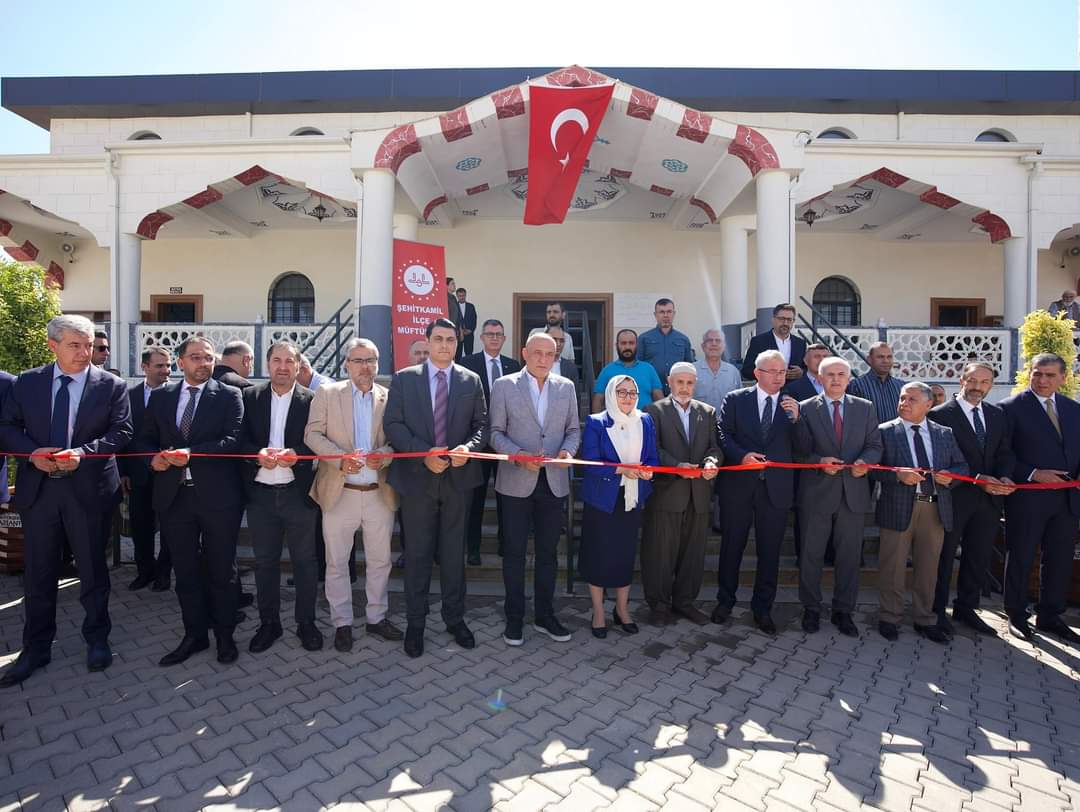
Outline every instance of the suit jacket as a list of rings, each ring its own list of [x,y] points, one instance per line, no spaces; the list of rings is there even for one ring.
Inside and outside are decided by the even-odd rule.
[[[133,434],[126,383],[114,375],[90,365],[72,433],[71,446],[89,454],[109,455],[122,451],[128,444]],[[52,408],[53,363],[20,373],[4,400],[0,417],[0,449],[16,453],[30,453],[39,448],[49,446]],[[121,496],[117,463],[114,456],[83,459],[73,473],[72,478],[77,492],[86,505],[109,511],[119,502]],[[14,504],[19,511],[31,508],[47,475],[31,464],[29,458],[19,458]]]
[[[463,308],[459,302],[459,308],[462,312],[461,327],[475,332],[477,325],[477,313],[474,305],[471,302],[465,301]]]
[[[322,384],[314,394],[304,435],[305,442],[315,454],[328,456],[349,453],[355,450],[353,407],[353,386],[350,380]],[[341,497],[346,479],[338,460],[321,460],[315,470],[315,476],[310,495],[325,512],[332,509]],[[390,453],[395,451],[387,441],[384,429],[384,418],[389,390],[373,382],[373,394],[370,447],[373,452]],[[379,469],[377,475],[381,496],[391,509],[397,510],[397,496],[387,483],[388,465]]]
[[[754,380],[753,372],[758,354],[767,350],[777,350],[777,345],[772,329],[753,336],[745,354],[741,370],[741,375],[744,380]],[[804,359],[806,351],[806,341],[793,333],[790,333],[791,353],[789,365],[796,366],[806,370]]]
[[[272,391],[269,381],[246,388],[242,393],[244,412],[238,453],[255,454],[269,445],[272,398]],[[311,455],[312,451],[305,441],[305,433],[313,392],[297,382],[293,390],[284,429],[284,447],[293,449],[298,455]],[[306,494],[310,489],[314,475],[313,460],[296,460],[291,470],[294,476],[294,481],[301,493]],[[244,486],[250,500],[255,487],[255,479],[261,468],[255,459],[242,460]]]
[[[0,504],[5,504],[9,501],[8,480],[8,460],[5,455],[0,463]],[[12,385],[15,380],[15,376],[6,372],[0,371],[0,412],[2,412],[2,404],[3,400],[11,390]]]
[[[463,316],[461,308],[455,294],[448,291],[448,319],[455,324],[455,327],[460,328],[463,320]]]
[[[243,405],[240,390],[210,378],[198,400],[188,440],[183,439],[178,426],[177,409],[183,380],[169,384],[153,392],[150,398],[137,444],[139,451],[158,451],[171,448],[188,448],[193,453],[238,453],[243,417]],[[189,462],[196,497],[205,507],[222,510],[242,508],[245,501],[239,461],[231,459],[193,457]],[[171,466],[166,471],[153,473],[153,505],[155,510],[164,511],[171,506],[180,489],[184,468]]]
[[[572,382],[560,376],[551,375],[546,380],[547,403],[544,421],[541,425],[531,397],[528,372],[522,371],[500,377],[493,386],[489,415],[490,445],[499,454],[535,454],[539,449],[544,457],[557,457],[560,451],[567,451],[571,457],[577,452],[581,439],[576,392]],[[528,497],[535,490],[539,474],[514,463],[504,462],[497,467],[496,492],[515,497]],[[549,488],[556,497],[563,497],[569,494],[569,466],[547,464],[544,468]]]
[[[214,367],[212,374],[212,378],[224,384],[235,387],[242,390],[254,385],[252,381],[238,374],[227,365],[223,364],[219,364]]]
[[[421,452],[435,447],[433,406],[426,363],[399,370],[392,378],[383,421],[383,425],[387,440],[396,452]],[[464,445],[471,451],[482,451],[488,443],[487,408],[480,377],[463,367],[453,363],[449,368],[449,399],[447,421],[447,448]],[[482,468],[474,459],[459,467],[451,466],[440,475],[432,473],[421,458],[397,460],[390,468],[388,479],[390,484],[400,495],[434,494],[438,486],[437,476],[448,477],[453,486],[461,491],[482,485]]]
[[[783,394],[788,395],[800,402],[816,397],[819,393],[809,378],[808,372],[799,378],[786,384],[782,391]]]
[[[481,351],[465,357],[461,362],[461,366],[476,374],[480,380],[486,402],[490,405],[491,395],[488,378],[487,366],[488,361],[485,353]],[[504,355],[499,355],[503,376],[521,371],[521,365],[519,361]]]
[[[623,505],[616,505],[622,477],[613,466],[584,466],[581,497],[584,502],[608,513],[613,513],[617,508],[621,510]],[[582,459],[617,463],[621,461],[607,431],[614,423],[607,411],[587,416],[584,428],[582,450]],[[655,425],[650,415],[643,412],[641,416],[643,437],[640,464],[659,465]],[[636,509],[643,508],[652,491],[652,481],[638,479],[638,500]]]
[[[691,400],[689,417],[690,437],[686,436],[683,424],[678,412],[679,407],[670,396],[649,404],[644,411],[651,416],[656,427],[658,457],[662,466],[675,466],[688,462],[700,467],[710,457],[718,466],[725,458],[720,443],[717,415],[713,407],[698,400]],[[669,474],[657,474],[654,478],[654,491],[650,504],[652,508],[667,512],[682,513],[692,506],[694,513],[709,513],[715,482],[699,478],[689,479]]]
[[[1012,440],[1012,450],[1016,460],[1012,479],[1018,483],[1028,482],[1034,469],[1054,469],[1067,471],[1073,479],[1080,475],[1080,405],[1065,396],[1055,397],[1055,404],[1062,433],[1060,438],[1054,429],[1041,402],[1033,392],[1028,390],[1001,401],[999,405],[1005,414]],[[1038,511],[1045,511],[1057,496],[1055,491],[1018,491],[1006,498],[1007,508]],[[1065,491],[1071,515],[1080,517],[1080,493],[1076,488]]]
[[[722,403],[720,417],[720,443],[726,460],[732,465],[739,465],[747,453],[754,452],[762,453],[772,462],[793,462],[793,432],[795,424],[779,405],[779,397],[775,397],[772,425],[767,437],[762,435],[760,413],[758,407],[756,386],[728,392]],[[721,472],[720,494],[726,509],[741,509],[751,504],[753,491],[762,472],[756,471]],[[766,489],[771,503],[778,509],[790,509],[794,498],[794,473],[792,469],[770,468],[764,470]]]
[[[876,522],[882,529],[905,531],[911,523],[917,485],[906,485],[899,481],[895,472],[871,471],[870,476],[881,483],[882,487],[876,510]],[[966,476],[970,470],[948,427],[928,420],[925,424],[930,435],[932,464],[934,471],[947,471]],[[881,464],[891,466],[918,467],[912,456],[903,421],[897,418],[879,426],[883,448]],[[946,486],[935,484],[937,510],[945,531],[952,530],[952,501],[951,488],[957,484],[955,481]]]
[[[950,428],[957,444],[968,465],[971,477],[982,474],[997,477],[1012,477],[1015,469],[1015,459],[1012,449],[1012,440],[1005,416],[1000,407],[984,402],[980,406],[986,431],[985,446],[980,446],[972,426],[959,402],[953,399],[929,411],[928,419]],[[970,483],[958,483],[953,491],[954,509],[976,504],[984,497],[990,498],[999,511],[1003,505],[1003,497],[990,497],[979,487]]]
[[[572,381],[577,387],[581,382],[580,373],[577,366],[573,360],[564,358],[560,358],[560,362],[559,375]]]
[[[150,485],[153,472],[150,466],[150,457],[122,457],[118,459],[119,474],[130,478],[132,486],[136,488],[145,487]],[[135,384],[128,389],[128,393],[133,430],[132,448],[136,439],[140,434],[146,412],[145,381]]]
[[[837,444],[829,400],[823,394],[800,403],[800,419],[796,425],[794,440],[796,462],[819,463],[822,457],[836,457],[849,464],[861,460],[872,465],[880,461],[883,449],[875,408],[871,401],[845,394],[843,399],[844,409],[842,442]],[[872,509],[871,490],[868,476],[854,477],[849,468],[831,476],[818,469],[804,469],[799,471],[798,505],[802,508],[829,514],[838,512],[843,502],[852,512],[865,513]]]

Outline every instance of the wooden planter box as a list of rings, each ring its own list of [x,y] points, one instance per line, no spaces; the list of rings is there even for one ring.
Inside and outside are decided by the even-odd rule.
[[[0,573],[21,573],[25,566],[24,543],[23,530],[20,515],[9,504],[0,506]]]

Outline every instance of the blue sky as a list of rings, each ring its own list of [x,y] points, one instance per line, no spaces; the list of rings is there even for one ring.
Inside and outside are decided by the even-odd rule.
[[[651,4],[649,11],[633,12],[634,4],[566,2],[529,4],[490,0],[472,2],[297,0],[193,0],[161,5],[123,0],[77,3],[72,0],[6,0],[0,76],[148,74],[355,68],[561,65],[632,66],[1069,69],[1077,68],[1077,0],[804,0],[689,0]],[[0,110],[0,154],[47,152],[48,133],[8,112]]]

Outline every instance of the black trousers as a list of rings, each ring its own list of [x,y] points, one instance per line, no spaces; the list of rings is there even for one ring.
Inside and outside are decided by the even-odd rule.
[[[981,492],[966,494],[963,499],[953,498],[953,529],[945,533],[939,566],[933,609],[939,617],[944,615],[948,604],[956,550],[961,547],[961,559],[957,583],[957,594],[953,605],[954,611],[975,610],[979,607],[982,590],[991,561],[994,541],[998,532],[1001,514],[989,495]]]
[[[401,516],[408,538],[405,554],[405,586],[407,626],[424,628],[429,610],[429,593],[434,562],[437,554],[440,566],[442,617],[448,627],[464,619],[465,578],[464,539],[468,492],[454,488],[446,476],[436,477],[436,491],[432,494],[402,496]]]
[[[1073,553],[1077,535],[1078,519],[1069,512],[1067,498],[1063,491],[1037,494],[1038,502],[1026,495],[1025,504],[1017,506],[1010,500],[1006,500],[1006,543],[1007,551],[1004,580],[1004,607],[1009,616],[1025,616],[1027,612],[1030,574],[1037,548],[1041,547],[1040,598],[1036,608],[1037,617],[1046,620],[1056,619],[1065,612],[1072,570]]]
[[[134,555],[138,575],[159,580],[169,580],[171,572],[171,560],[167,546],[163,541],[155,559],[157,517],[152,505],[152,484],[148,482],[144,485],[133,484],[129,496],[129,515],[134,548]]]
[[[288,544],[296,596],[294,607],[294,617],[297,623],[314,623],[317,591],[317,565],[315,553],[315,536],[317,509],[295,483],[284,487],[267,487],[255,482],[247,508],[248,525],[251,531],[255,562],[255,575],[258,611],[261,623],[271,625],[280,624],[281,557],[284,544]]]
[[[204,639],[212,626],[217,636],[232,635],[238,605],[239,583],[235,559],[237,538],[243,513],[242,508],[208,509],[195,498],[195,487],[181,486],[171,506],[159,515],[162,538],[169,548],[176,576],[176,591],[181,607],[185,634]]]
[[[692,503],[683,513],[661,511],[647,504],[644,517],[644,530],[640,547],[642,584],[646,601],[651,608],[664,603],[677,610],[691,607],[699,594],[703,579],[706,534],[711,516],[707,513],[694,511]]]
[[[525,568],[530,527],[534,530],[535,567],[534,572],[534,616],[538,622],[554,616],[553,602],[557,570],[557,549],[561,531],[565,498],[555,496],[550,490],[545,471],[541,469],[534,492],[528,497],[501,496],[505,506],[506,538],[502,564],[505,595],[505,616],[508,621],[523,621],[525,613]]]
[[[467,552],[471,554],[480,553],[484,505],[488,489],[488,483],[496,475],[498,462],[483,459],[479,463],[482,471],[483,483],[471,491],[467,522]],[[505,538],[503,504],[503,497],[496,492],[496,502],[498,522],[498,534],[500,555],[505,551]]]
[[[110,588],[105,545],[100,529],[103,523],[102,511],[80,501],[70,478],[46,478],[42,483],[36,500],[21,516],[25,535],[24,610],[23,650],[44,656],[48,654],[56,633],[56,611],[59,576],[65,540],[73,551],[80,581],[80,600],[85,614],[81,631],[88,645],[107,642],[111,627],[108,606]]]
[[[750,529],[754,527],[757,562],[751,608],[756,617],[770,612],[776,595],[781,547],[787,522],[788,509],[776,508],[769,499],[765,481],[758,479],[748,504],[725,503],[722,515],[722,536],[719,563],[717,600],[720,605],[730,610],[736,602],[741,564]]]

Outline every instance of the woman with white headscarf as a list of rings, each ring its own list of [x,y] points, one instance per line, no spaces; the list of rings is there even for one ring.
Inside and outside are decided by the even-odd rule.
[[[605,391],[606,411],[586,417],[582,446],[582,459],[620,464],[608,466],[585,466],[582,493],[584,507],[578,567],[582,578],[589,583],[593,610],[592,631],[596,638],[606,638],[607,630],[603,601],[604,588],[614,588],[616,596],[613,624],[627,634],[637,633],[639,627],[629,619],[628,599],[641,527],[642,508],[652,489],[651,472],[623,466],[658,465],[655,426],[650,416],[636,408],[639,392],[637,382],[630,375],[617,375],[609,381]]]

